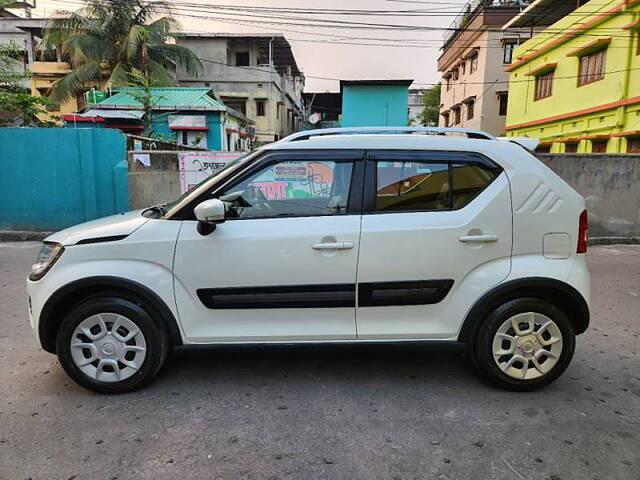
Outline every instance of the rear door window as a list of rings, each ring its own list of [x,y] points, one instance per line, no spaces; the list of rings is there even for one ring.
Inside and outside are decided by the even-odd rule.
[[[400,162],[377,162],[377,179],[376,211],[395,211],[438,210],[449,209],[450,201],[449,168],[448,163]]]
[[[382,213],[416,211],[444,211],[462,208],[470,202],[498,176],[501,170],[495,163],[483,156],[461,152],[380,151],[369,151],[368,180],[365,195],[365,211]]]

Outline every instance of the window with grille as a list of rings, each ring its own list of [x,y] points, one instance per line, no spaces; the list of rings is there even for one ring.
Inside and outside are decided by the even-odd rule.
[[[452,108],[453,116],[454,116],[453,120],[453,124],[456,125],[460,123],[461,116],[460,113],[460,107],[455,107],[457,108]]]
[[[508,98],[508,94],[506,93],[502,93],[500,94],[499,95],[499,115],[504,117],[507,113]]]
[[[266,108],[265,107],[266,101],[264,100],[256,100],[256,115],[259,116],[265,116],[265,112]]]
[[[474,109],[475,103],[474,101],[470,101],[468,102],[467,103],[467,120],[469,120],[473,119],[474,115]]]
[[[551,151],[551,145],[549,144],[541,145],[543,144],[539,145],[538,146],[535,151],[538,153],[550,153]]]
[[[578,151],[578,143],[576,142],[572,142],[574,143],[566,143],[565,146],[565,153],[577,153]]]
[[[607,150],[608,140],[596,140],[592,141],[592,153],[606,153]]]
[[[470,73],[474,73],[477,70],[478,66],[478,56],[477,54],[470,58]]]
[[[246,115],[246,100],[242,98],[240,99],[232,97],[222,97],[221,99],[225,105],[232,109],[245,115]]]
[[[603,49],[580,57],[579,62],[579,67],[578,86],[589,84],[604,78],[606,58],[606,49]]]
[[[546,73],[539,75],[535,77],[535,88],[534,99],[535,101],[543,99],[552,96],[553,86],[554,70]]]
[[[627,140],[627,153],[640,153],[640,137],[628,137]]]
[[[245,52],[236,52],[235,56],[236,58],[236,66],[249,66],[250,64],[250,59],[249,52],[247,51]]]
[[[515,48],[518,45],[515,43],[505,43],[503,49],[503,64],[511,64],[512,62],[513,52]]]

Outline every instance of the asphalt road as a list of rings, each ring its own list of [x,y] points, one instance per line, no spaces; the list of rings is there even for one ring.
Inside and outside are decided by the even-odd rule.
[[[24,279],[38,247],[33,243],[0,243],[0,479],[352,479],[633,479],[640,480],[640,246],[591,247],[589,257],[593,283],[593,316],[590,331],[579,337],[574,361],[562,378],[543,391],[522,394],[500,391],[481,382],[461,353],[455,349],[399,346],[264,348],[176,352],[153,384],[138,393],[108,397],[85,391],[68,380],[55,358],[39,349],[27,322]]]

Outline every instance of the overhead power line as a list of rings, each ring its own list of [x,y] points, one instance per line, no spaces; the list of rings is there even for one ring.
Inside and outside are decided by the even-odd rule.
[[[412,48],[439,48],[442,42],[434,39],[397,39],[363,36],[354,36],[296,30],[285,28],[279,28],[280,31],[327,38],[331,40],[291,38],[291,42],[328,43],[370,47],[374,46],[385,47],[391,47],[402,46]],[[331,27],[306,23],[285,23],[277,20],[285,17],[269,15],[265,16],[275,21],[269,22],[262,20],[250,20],[256,15],[249,15],[238,13],[217,12],[218,15],[228,15],[223,17],[208,15],[193,15],[178,12],[177,15],[205,20],[209,20],[233,24],[249,26],[272,31],[271,27],[265,27],[264,24],[280,26],[298,25],[302,27],[325,28],[352,28],[342,25],[338,25]],[[495,48],[499,49],[503,48],[498,45],[481,44],[481,42],[473,42],[473,44],[456,47],[456,49],[463,50],[479,45],[481,49]],[[202,5],[198,7],[221,8],[241,8],[266,9],[274,7],[224,6]],[[85,2],[70,0],[59,0],[59,3],[78,5],[85,5]],[[308,78],[316,78],[326,80],[339,80],[334,78],[307,75]],[[359,22],[365,25],[381,26],[386,24],[371,24],[364,22]],[[428,27],[434,30],[451,30],[439,27]],[[612,34],[602,34],[598,35],[590,34],[597,37],[610,36]],[[405,26],[409,30],[401,30],[405,32],[415,32],[409,27]],[[311,9],[292,9],[288,10],[307,11]],[[243,19],[239,20],[233,17],[242,15]],[[178,6],[179,11],[190,11]],[[627,48],[623,47],[609,46],[608,48]],[[433,83],[419,83],[423,85],[433,85]],[[569,29],[577,26],[576,21]],[[443,6],[445,3],[432,2]],[[391,30],[395,31],[395,27],[403,27],[395,25]],[[176,2],[179,4],[188,5],[184,2]],[[626,36],[624,35],[616,35],[617,38]],[[314,9],[325,11],[330,9]],[[266,15],[257,15],[261,18]],[[319,20],[328,22],[331,20]],[[352,22],[340,22],[349,24]]]
[[[447,4],[441,3],[437,4],[442,6],[431,9],[387,10],[339,9],[315,8],[287,7],[254,6],[244,5],[217,5],[187,2],[179,0],[174,0],[170,3],[180,8],[190,8],[204,10],[222,10],[246,12],[261,12],[281,14],[282,13],[312,15],[343,15],[348,16],[352,15],[365,16],[398,16],[402,17],[407,16],[411,17],[422,16],[430,17],[439,16],[456,16],[462,13],[460,9],[445,11],[442,9],[454,6],[459,7],[464,5],[451,3]],[[571,12],[565,15],[565,17],[602,13],[602,11],[583,11],[579,12]],[[528,16],[547,16],[548,12],[529,12]],[[620,12],[620,14],[634,14],[634,12]]]
[[[246,18],[246,13],[232,13],[217,11],[214,15],[226,15],[222,18],[232,18],[242,16],[242,21],[256,23],[264,23],[274,25],[317,27],[336,29],[340,28],[373,30],[378,31],[394,31],[427,32],[432,31],[455,32],[462,31],[503,33],[501,28],[467,28],[414,25],[349,21],[330,19],[319,19],[284,16],[280,14],[270,15],[266,14],[252,13],[250,17],[262,20],[250,20]],[[191,16],[180,11],[199,13],[210,13],[210,10],[199,8],[174,8],[179,15]],[[619,28],[607,27],[595,27],[589,30],[595,30],[603,32],[619,32]],[[566,33],[567,29],[558,29],[546,28],[541,34],[547,34]],[[219,19],[220,17],[205,15],[193,15],[194,18],[204,18]],[[304,23],[293,23],[296,21],[304,21]],[[282,20],[291,20],[294,22],[286,22]],[[586,33],[582,35],[594,35]]]
[[[275,73],[267,68],[234,65],[216,60],[198,57],[200,61],[235,68],[258,71],[265,73]],[[507,84],[532,82],[536,80],[533,78],[530,79],[522,80],[515,80],[476,82],[458,82],[470,85],[484,85]],[[605,71],[603,75],[623,73],[640,70],[640,67],[632,67],[634,68],[615,70]],[[310,78],[324,80],[338,81],[347,79],[342,78],[328,77],[304,74],[305,78]],[[566,79],[576,79],[582,75],[571,75],[569,76],[554,76],[554,81]],[[414,81],[413,84],[418,85],[429,85],[433,86],[442,82],[430,82]]]
[[[398,24],[346,21],[331,19],[319,19],[285,16],[281,14],[269,14],[252,13],[248,16],[246,12],[215,11],[215,15],[211,15],[211,10],[203,6],[196,8],[176,6],[174,2],[173,10],[178,16],[232,23],[254,25],[292,26],[296,27],[359,30],[388,31],[399,32],[429,32],[433,31],[450,32],[466,31],[471,32],[487,32],[502,33],[501,28],[464,28]],[[592,27],[590,31],[607,32],[602,34],[583,33],[580,35],[599,37],[619,32],[619,28],[605,27]],[[566,33],[567,29],[554,29],[548,28],[537,35],[554,35],[558,33]],[[79,4],[70,0],[58,0],[62,3]],[[209,15],[197,15],[193,13],[204,13]],[[620,37],[628,37],[631,35],[616,35]],[[224,9],[223,5],[217,8]]]

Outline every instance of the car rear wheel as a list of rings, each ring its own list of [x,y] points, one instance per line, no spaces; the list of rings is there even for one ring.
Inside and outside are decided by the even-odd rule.
[[[573,355],[575,346],[575,335],[573,327],[563,311],[545,300],[533,298],[518,298],[510,301],[500,306],[490,313],[480,327],[475,341],[473,353],[476,364],[483,375],[498,386],[508,389],[525,391],[544,387],[559,377],[567,367]]]
[[[151,381],[159,371],[167,356],[169,349],[168,336],[161,325],[157,324],[143,307],[129,300],[110,297],[94,297],[72,308],[63,320],[58,331],[56,342],[57,353],[62,366],[72,379],[85,388],[102,393],[124,393],[137,389]]]

